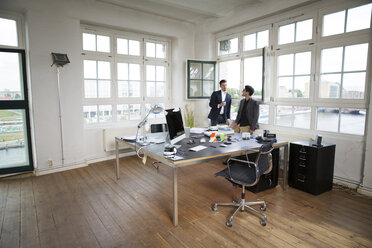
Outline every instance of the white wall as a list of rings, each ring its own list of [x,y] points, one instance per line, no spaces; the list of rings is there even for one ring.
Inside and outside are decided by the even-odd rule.
[[[32,111],[34,139],[34,146],[38,170],[40,171],[62,167],[57,92],[57,79],[56,68],[50,66],[52,62],[50,52],[68,53],[71,63],[62,68],[60,74],[64,148],[65,166],[80,164],[92,159],[103,158],[111,154],[104,152],[103,147],[102,128],[86,129],[83,124],[82,103],[83,92],[82,85],[83,71],[81,53],[81,35],[80,26],[81,22],[107,26],[111,28],[168,37],[172,39],[172,89],[171,100],[175,106],[184,106],[185,96],[180,88],[185,88],[185,63],[186,59],[194,56],[193,26],[172,20],[89,0],[68,1],[48,0],[1,0],[0,9],[23,14],[28,36],[26,38],[28,45],[27,50],[30,63],[30,75],[28,75],[32,99]],[[54,166],[49,168],[48,163],[49,159],[53,160]]]

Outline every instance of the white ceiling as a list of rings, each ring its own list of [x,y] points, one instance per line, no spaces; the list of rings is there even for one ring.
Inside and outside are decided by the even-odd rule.
[[[97,0],[97,1],[111,4],[122,7],[140,11],[146,13],[164,17],[180,21],[192,23],[196,24],[202,20],[231,17],[234,13],[245,9],[250,11],[247,12],[252,12],[258,7],[262,10],[268,9],[266,15],[272,12],[272,5],[280,6],[280,9],[275,9],[275,12],[284,9],[290,8],[299,4],[302,4],[308,0]],[[248,19],[245,21],[249,21],[249,17],[247,16]]]

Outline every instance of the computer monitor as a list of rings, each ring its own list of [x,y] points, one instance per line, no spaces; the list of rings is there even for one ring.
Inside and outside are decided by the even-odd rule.
[[[165,110],[166,121],[167,123],[169,136],[171,145],[173,145],[185,138],[186,138],[182,117],[181,111],[178,107],[173,109],[169,109]]]

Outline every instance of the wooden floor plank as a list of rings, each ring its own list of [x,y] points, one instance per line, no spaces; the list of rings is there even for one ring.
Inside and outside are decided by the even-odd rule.
[[[43,176],[12,179],[0,179],[0,247],[108,247],[247,247],[372,247],[372,199],[352,191],[336,187],[332,191],[316,196],[291,188],[284,191],[279,187],[255,194],[250,192],[246,193],[246,201],[266,200],[267,206],[267,226],[263,227],[259,224],[260,216],[249,211],[236,213],[231,229],[225,223],[235,209],[231,207],[220,207],[215,212],[210,209],[214,202],[228,202],[232,200],[233,193],[231,183],[220,177],[214,177],[214,174],[224,168],[220,161],[216,161],[178,168],[179,226],[175,228],[172,223],[172,168],[160,163],[159,171],[152,167],[150,158],[144,166],[136,155],[120,159],[120,181],[115,178],[115,160],[101,162],[82,168]]]

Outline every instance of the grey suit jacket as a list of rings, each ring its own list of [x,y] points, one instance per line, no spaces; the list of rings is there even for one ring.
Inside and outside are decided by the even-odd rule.
[[[251,130],[253,131],[259,128],[258,122],[259,114],[259,103],[255,100],[251,98],[248,103],[245,113],[242,113],[243,107],[244,106],[245,98],[240,101],[238,113],[235,123],[241,124],[240,123],[240,121],[243,114],[245,114],[251,126]]]

